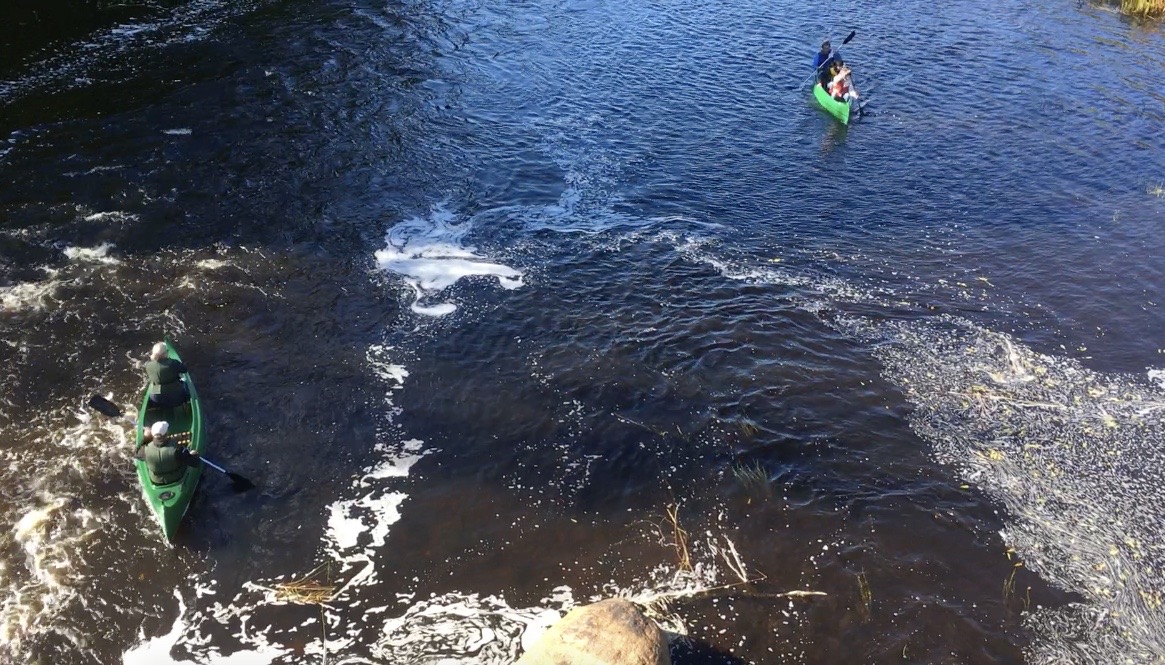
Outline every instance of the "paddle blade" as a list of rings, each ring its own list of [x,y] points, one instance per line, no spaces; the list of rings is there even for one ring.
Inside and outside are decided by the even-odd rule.
[[[248,479],[238,474],[232,472],[228,472],[228,476],[232,482],[232,489],[235,493],[239,493],[247,491],[256,487],[256,485]]]
[[[88,402],[89,407],[107,416],[117,418],[122,416],[122,411],[118,406],[107,399],[99,395],[93,395]]]
[[[843,39],[842,45],[845,45],[849,43],[856,35],[856,30],[850,32],[844,40]]]

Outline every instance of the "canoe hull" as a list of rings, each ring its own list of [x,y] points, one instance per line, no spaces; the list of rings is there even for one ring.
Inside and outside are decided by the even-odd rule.
[[[839,101],[834,99],[826,92],[822,86],[818,83],[813,88],[814,96],[819,105],[844,125],[848,125],[851,109],[849,101]]]
[[[183,478],[177,482],[164,485],[155,485],[150,478],[144,461],[136,459],[135,463],[144,498],[157,519],[167,541],[172,541],[193,497],[202,472],[201,465],[186,468]],[[200,401],[193,382],[188,374],[182,377],[190,396],[190,401],[181,406],[168,408],[152,407],[149,402],[149,384],[144,390],[138,417],[136,440],[141,443],[145,431],[155,422],[165,419],[169,424],[168,434],[201,454],[204,450],[203,423]],[[167,337],[165,342],[171,358],[180,360],[180,355]]]

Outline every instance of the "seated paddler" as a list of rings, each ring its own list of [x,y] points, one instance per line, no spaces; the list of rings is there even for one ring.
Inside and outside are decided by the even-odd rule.
[[[187,373],[187,368],[182,362],[169,356],[167,346],[161,342],[154,345],[151,350],[150,359],[145,365],[145,370],[149,383],[149,400],[152,406],[167,407],[178,406],[185,403],[189,398],[185,382],[181,380],[181,375]]]
[[[822,43],[820,51],[816,53],[813,62],[815,77],[822,87],[826,87],[831,78],[830,69],[834,56],[830,42],[827,40]]]
[[[178,482],[183,478],[187,467],[198,466],[198,453],[179,443],[172,437],[167,436],[169,426],[167,421],[157,421],[144,433],[142,442],[135,448],[134,457],[145,462],[149,477],[154,484],[163,485]]]

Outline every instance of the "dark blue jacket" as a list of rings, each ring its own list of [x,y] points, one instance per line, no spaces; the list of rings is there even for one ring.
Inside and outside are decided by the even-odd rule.
[[[819,50],[815,55],[813,63],[815,73],[818,82],[825,86],[828,82],[828,76],[829,64],[834,58],[835,52],[831,51],[829,55],[823,55]]]

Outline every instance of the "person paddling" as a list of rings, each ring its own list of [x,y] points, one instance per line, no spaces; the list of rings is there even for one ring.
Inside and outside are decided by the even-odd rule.
[[[826,87],[830,79],[829,73],[830,69],[830,65],[834,58],[834,55],[831,46],[830,41],[826,40],[821,44],[821,49],[815,56],[813,61],[814,71],[818,82],[824,87]]]
[[[170,357],[166,344],[159,342],[152,347],[150,359],[145,365],[145,370],[149,383],[149,401],[152,406],[165,407],[172,407],[184,404],[189,398],[188,390],[185,383],[181,379],[181,375],[187,373],[187,367],[180,361]]]
[[[169,426],[167,421],[157,421],[144,432],[142,441],[135,447],[134,458],[145,462],[150,480],[157,485],[171,484],[183,479],[187,467],[199,465],[198,452],[183,446],[179,446],[175,440],[166,436]]]

